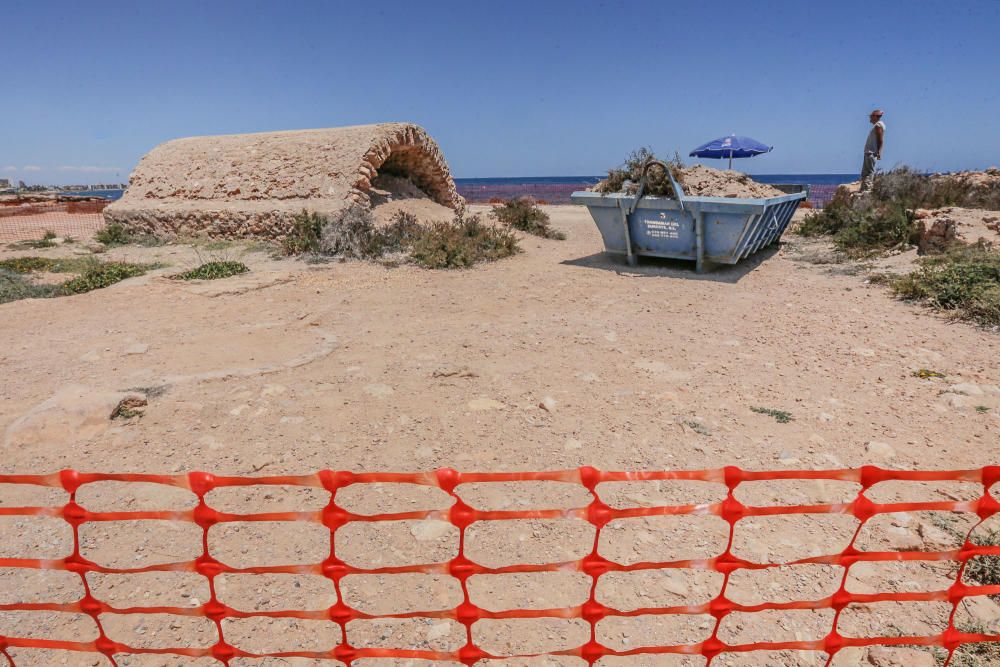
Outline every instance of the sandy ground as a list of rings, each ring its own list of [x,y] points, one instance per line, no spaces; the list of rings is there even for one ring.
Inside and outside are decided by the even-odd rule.
[[[454,210],[436,202],[407,179],[388,175],[380,175],[373,178],[369,193],[371,198],[372,214],[377,225],[385,225],[393,222],[400,211],[405,212],[414,216],[423,223],[444,222],[450,221],[455,215]]]
[[[4,471],[46,471],[64,468],[166,472],[196,468],[227,472],[306,472],[328,467],[361,470],[422,470],[443,466],[482,470],[551,469],[589,464],[609,469],[717,467],[726,463],[762,469],[789,465],[810,467],[853,466],[874,462],[865,443],[886,442],[895,452],[886,463],[898,466],[979,466],[997,461],[1000,410],[978,413],[972,403],[998,408],[1000,338],[891,298],[887,291],[833,266],[796,261],[798,239],[789,234],[785,249],[765,251],[748,263],[697,276],[686,263],[647,261],[635,270],[602,253],[599,236],[582,208],[552,207],[553,222],[570,236],[563,243],[525,237],[521,256],[468,271],[430,272],[413,267],[389,268],[357,262],[311,265],[249,253],[250,275],[213,283],[187,284],[149,276],[69,299],[21,301],[1,306],[0,352],[5,373],[0,427],[10,423],[69,383],[113,390],[163,385],[140,421],[115,426],[93,441],[66,448],[6,446]],[[239,251],[168,247],[115,249],[105,257],[168,261],[170,274],[214,255],[234,256]],[[198,381],[198,376],[305,359],[304,365],[263,374]],[[788,410],[795,420],[785,425],[749,410],[754,406]],[[952,384],[986,386],[974,396],[947,392]],[[929,367],[948,378],[922,381],[911,373]],[[710,435],[693,432],[684,421],[701,421]],[[548,397],[555,403],[548,411],[537,406]]]
[[[644,261],[636,269],[606,255],[585,208],[549,207],[554,225],[569,235],[565,242],[523,238],[523,255],[467,271],[437,272],[356,262],[315,264],[245,252],[252,273],[216,282],[182,283],[162,277],[214,256],[239,257],[241,250],[197,250],[187,246],[115,249],[104,256],[173,264],[166,270],[81,296],[0,305],[0,430],[6,431],[1,472],[47,472],[57,470],[176,472],[199,469],[244,475],[312,472],[321,469],[412,471],[446,467],[490,471],[563,469],[587,464],[605,469],[692,469],[736,465],[752,469],[855,467],[868,464],[905,468],[973,468],[1000,461],[1000,337],[892,299],[884,288],[867,285],[850,265],[814,264],[817,245],[794,237],[742,264],[698,276],[687,262]],[[139,389],[149,393],[145,416],[90,426],[86,440],[53,428],[39,439],[22,419],[58,392],[74,385],[89,395]],[[774,525],[740,537],[749,553],[778,555],[800,543],[839,549],[845,527],[832,522],[811,532]],[[504,537],[480,535],[481,558],[511,557],[510,545],[548,535],[547,547],[565,555],[587,544],[577,525],[519,526]],[[481,644],[515,653],[578,644],[580,629],[569,623],[497,630]],[[680,539],[653,523],[608,545],[622,559],[640,558],[642,549],[717,545],[717,526],[702,524]],[[551,580],[485,584],[482,600],[511,595],[514,605],[579,604],[579,583]],[[146,529],[139,537],[161,545],[142,549],[109,536],[107,524],[85,539],[93,558],[158,552],[176,558],[191,550],[191,536]],[[780,626],[795,636],[830,621],[817,612],[791,620],[734,619],[721,638],[736,641],[767,639]],[[837,573],[796,571],[782,587],[772,581],[745,582],[743,595],[819,595]],[[932,605],[917,613],[867,610],[851,622],[870,630],[910,618],[917,632],[933,632],[943,612]],[[642,584],[643,606],[710,590],[710,582],[669,580]],[[397,554],[417,533],[352,540],[364,564]],[[721,657],[712,665],[822,665],[818,655]],[[896,572],[868,572],[865,586],[893,589],[937,576],[929,569],[907,579]],[[22,655],[17,664],[104,664],[95,657]],[[656,629],[643,625],[610,629],[609,645],[628,646]],[[427,642],[426,623],[415,630],[359,629],[356,638],[417,635]],[[231,581],[232,596],[285,591],[281,586]],[[386,596],[377,582],[367,581],[355,592],[358,606]],[[322,536],[298,542],[297,555],[309,561],[326,548]],[[158,581],[131,585],[153,597],[184,588]],[[283,636],[290,630],[242,628],[248,642]],[[888,541],[923,530],[906,520],[890,524]],[[704,661],[660,659],[605,664],[698,665]],[[750,410],[755,407],[789,411],[789,424]],[[628,608],[628,586],[620,586],[605,599]],[[407,607],[406,585],[389,590],[396,607]],[[427,595],[454,605],[445,581]],[[704,629],[698,620],[679,641],[697,641]],[[451,626],[432,629],[437,642],[453,641]],[[845,654],[835,665],[863,665],[861,653]],[[540,501],[524,491],[515,497],[519,508]],[[262,500],[243,497],[236,506],[252,512]],[[129,665],[203,664],[129,659]],[[66,538],[58,535],[40,540],[58,552]],[[547,659],[531,665],[580,665],[580,661]],[[123,641],[140,626],[121,618]],[[633,491],[632,502],[653,503],[648,491]],[[945,378],[915,378],[918,369],[933,369]],[[72,253],[69,247],[16,254]],[[772,488],[763,494],[774,502],[786,493]],[[194,638],[200,630],[161,629]],[[20,524],[15,532],[31,542],[33,533]],[[19,624],[0,613],[0,635],[10,623]],[[72,581],[47,588],[67,594]],[[35,620],[38,628],[70,627]],[[22,581],[6,590],[33,590]],[[187,596],[204,596],[193,582]],[[807,497],[830,489],[810,488]]]

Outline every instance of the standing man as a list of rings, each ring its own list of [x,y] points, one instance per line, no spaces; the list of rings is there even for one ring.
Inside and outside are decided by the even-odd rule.
[[[872,127],[865,143],[863,164],[861,174],[860,191],[864,192],[871,190],[873,184],[876,162],[881,159],[884,140],[885,125],[881,120],[883,112],[880,108],[870,112],[870,120]]]

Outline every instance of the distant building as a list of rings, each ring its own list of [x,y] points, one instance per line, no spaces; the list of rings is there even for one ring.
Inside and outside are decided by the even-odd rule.
[[[14,188],[9,179],[4,178],[0,178],[0,190],[5,190]]]

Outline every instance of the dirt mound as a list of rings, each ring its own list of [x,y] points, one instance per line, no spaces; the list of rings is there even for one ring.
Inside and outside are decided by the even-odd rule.
[[[967,208],[978,208],[995,209],[1000,201],[1000,168],[990,167],[983,171],[966,171],[950,173],[937,173],[929,174],[929,187],[925,188],[925,193],[938,194],[937,198],[953,204]],[[858,194],[860,187],[860,181],[839,185],[837,192],[845,196]],[[896,173],[901,170],[897,169],[886,173],[882,177]]]
[[[1000,213],[981,209],[969,209],[958,207],[948,207],[937,209],[915,209],[912,215],[915,223],[922,226],[921,236],[942,237],[946,245],[954,239],[965,243],[974,243],[982,239],[988,243],[997,243],[1000,239]]]
[[[435,201],[426,193],[405,177],[389,175],[379,175],[372,179],[369,193],[372,207],[372,214],[377,225],[383,226],[391,222],[399,211],[407,212],[415,216],[419,222],[426,223],[451,220],[455,214],[454,210]]]
[[[744,173],[732,170],[721,170],[701,165],[688,166],[674,169],[674,174],[687,196],[700,196],[738,198],[766,198],[780,196],[785,193],[769,185],[757,182]],[[637,182],[631,180],[626,181],[621,191],[633,195],[639,186]],[[596,192],[609,192],[606,178],[590,189]],[[663,196],[673,196],[668,193]]]
[[[995,167],[991,167],[983,171],[965,171],[946,174],[937,174],[933,177],[943,180],[953,180],[970,188],[977,189],[986,189],[991,190],[1000,188],[1000,168]]]
[[[1000,170],[996,167],[991,167],[983,171],[968,171],[945,174],[936,174],[932,176],[933,180],[955,192],[954,201],[963,206],[976,208],[980,207],[994,209],[1000,204]]]
[[[695,165],[682,168],[678,175],[686,195],[694,196],[728,197],[733,198],[766,198],[780,196],[785,193],[767,184],[756,182],[746,174],[732,170],[720,170],[700,165]]]

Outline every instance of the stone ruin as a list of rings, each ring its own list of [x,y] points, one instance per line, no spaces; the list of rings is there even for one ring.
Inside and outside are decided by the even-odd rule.
[[[371,207],[371,181],[379,174],[406,178],[438,204],[460,211],[465,203],[457,193],[449,168],[437,144],[420,126],[403,122],[336,128],[186,138],[165,142],[144,156],[132,174],[125,196],[104,209],[105,222],[122,224],[131,232],[162,237],[189,236],[283,238],[291,228],[293,217],[304,209],[334,219],[351,206]]]

